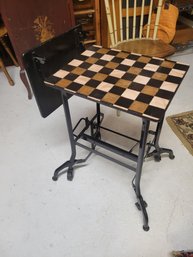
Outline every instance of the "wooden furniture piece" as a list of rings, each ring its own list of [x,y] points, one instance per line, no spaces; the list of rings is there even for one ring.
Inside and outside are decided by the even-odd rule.
[[[162,152],[168,154],[170,159],[174,159],[173,150],[159,147],[159,141],[165,113],[171,102],[189,67],[188,65],[155,57],[149,57],[138,54],[123,52],[117,49],[109,49],[98,46],[92,46],[83,52],[82,45],[78,41],[79,31],[75,30],[76,34],[71,31],[64,35],[53,39],[38,47],[29,51],[24,57],[26,70],[32,86],[37,91],[36,79],[42,80],[41,90],[47,91],[47,89],[60,93],[64,108],[71,151],[70,159],[65,162],[55,170],[53,180],[56,181],[60,175],[67,171],[67,179],[72,181],[74,174],[73,169],[78,164],[86,162],[90,155],[94,153],[106,158],[135,172],[132,183],[137,200],[136,206],[141,212],[143,216],[143,229],[148,232],[149,228],[147,209],[147,203],[144,201],[140,187],[140,183],[144,158],[153,156],[156,161],[160,161]],[[141,119],[140,138],[135,138],[113,131],[111,127],[109,128],[103,126],[102,122],[105,116],[100,110],[100,105],[103,105],[123,111],[128,114],[133,115]],[[87,101],[92,101],[96,108],[93,118],[81,117],[73,129],[69,105],[69,99],[74,96],[83,98]],[[103,129],[112,133],[111,141],[116,136],[123,136],[128,143],[132,141],[132,146],[126,150],[108,141],[103,139]],[[84,159],[76,159],[76,151],[77,145],[89,151]],[[47,103],[52,105],[52,97],[46,99]],[[64,49],[63,39],[68,38]],[[50,77],[50,68],[53,67],[53,73]],[[117,154],[126,160],[115,157]],[[55,61],[48,65],[53,57]],[[149,131],[150,123],[154,124]],[[56,67],[58,57],[58,70]],[[148,137],[154,136],[149,141]],[[63,45],[59,55],[61,44]],[[60,63],[63,57],[64,63]],[[128,125],[132,130],[132,124]],[[100,151],[103,147],[106,151]],[[49,76],[46,78],[46,71]],[[146,152],[146,145],[149,145]],[[41,95],[39,99],[41,103]]]
[[[5,50],[8,54],[13,62],[15,66],[18,66],[18,64],[13,54],[8,46],[5,41],[4,38],[7,34],[7,30],[3,23],[1,23],[0,26],[0,42],[2,46],[3,46]],[[8,72],[5,66],[3,59],[1,55],[1,52],[0,54],[0,67],[5,74],[7,78],[10,85],[14,85],[14,82]]]
[[[186,0],[175,0],[174,3],[178,8],[180,13],[179,12],[179,16],[177,24],[176,32],[173,42],[172,40],[172,44],[177,50],[178,51],[184,50],[190,47],[193,47],[193,0],[188,1]]]
[[[101,20],[100,11],[101,5],[100,0],[73,0],[73,6],[74,10],[75,22],[77,24],[81,24],[84,32],[85,32],[86,36],[84,43],[85,47],[90,46],[88,45],[95,44],[100,45],[101,43]]]
[[[9,84],[13,86],[14,84],[14,82],[8,72],[2,58],[1,57],[1,52],[0,55],[0,70],[1,68],[7,78],[7,79],[9,83]]]
[[[41,0],[35,0],[37,1],[29,0],[28,1],[22,0],[18,1],[6,0],[1,0],[1,4],[0,8],[2,17],[8,32],[10,40],[14,49],[20,68],[20,76],[28,92],[29,99],[32,98],[32,93],[26,76],[24,71],[22,57],[23,53],[32,48],[53,37],[63,33],[73,26],[74,26],[74,19],[72,1],[70,0],[57,0],[57,2],[54,0],[48,0],[45,2]]]
[[[110,42],[110,46],[126,51],[131,52],[139,53],[151,56],[161,57],[165,57],[170,55],[175,52],[175,48],[168,44],[157,38],[159,21],[162,8],[165,8],[163,4],[163,0],[159,0],[157,6],[155,6],[155,2],[152,0],[146,1],[144,0],[140,2],[141,4],[136,0],[132,1],[126,0],[104,0],[105,4],[108,23]],[[144,37],[143,28],[146,23],[147,25],[147,31]],[[155,15],[155,22],[151,26],[151,19]],[[157,14],[152,15],[155,9]]]

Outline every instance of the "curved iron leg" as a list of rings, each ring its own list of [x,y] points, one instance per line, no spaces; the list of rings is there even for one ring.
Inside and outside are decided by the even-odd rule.
[[[144,222],[143,228],[146,232],[147,231],[149,230],[148,221],[148,217],[146,209],[147,205],[143,198],[141,194],[140,185],[141,175],[144,157],[146,143],[149,127],[149,125],[150,121],[143,119],[141,136],[140,140],[139,149],[138,159],[137,164],[135,180],[134,189],[137,197],[138,203],[137,201],[136,205],[140,211],[141,209],[143,216],[143,224]]]
[[[170,159],[174,159],[175,157],[172,150],[170,149],[165,148],[161,148],[159,145],[159,140],[160,136],[163,123],[164,119],[164,116],[163,119],[158,122],[155,133],[155,137],[153,143],[153,147],[156,149],[146,155],[146,157],[150,157],[153,156],[155,161],[160,161],[161,159],[161,154],[164,153],[168,153]]]
[[[69,137],[70,141],[71,151],[71,155],[70,160],[66,162],[56,169],[52,178],[55,182],[57,180],[60,174],[58,173],[64,173],[64,168],[68,167],[67,174],[67,178],[68,180],[72,180],[74,175],[73,168],[74,164],[79,161],[75,159],[76,155],[76,149],[75,140],[74,140],[72,124],[70,112],[68,102],[68,97],[66,94],[62,94],[62,98],[65,115],[67,127]],[[79,162],[81,162],[80,160]]]

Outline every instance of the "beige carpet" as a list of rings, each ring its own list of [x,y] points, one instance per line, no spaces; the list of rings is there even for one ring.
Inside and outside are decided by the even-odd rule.
[[[188,111],[190,112],[186,112],[170,116],[166,118],[167,121],[169,125],[178,138],[180,139],[183,144],[193,156],[193,111]]]

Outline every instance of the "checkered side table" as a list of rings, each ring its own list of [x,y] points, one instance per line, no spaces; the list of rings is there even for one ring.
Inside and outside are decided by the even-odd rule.
[[[163,116],[186,73],[188,69],[188,65],[159,58],[143,56],[138,54],[122,52],[119,50],[106,49],[98,46],[93,46],[88,50],[84,51],[79,58],[73,60],[46,80],[45,83],[63,89],[69,93],[78,95],[124,111],[155,120],[159,120]]]
[[[67,167],[67,179],[73,180],[73,169],[76,164],[85,162],[92,153],[97,154],[113,161],[136,172],[132,183],[137,199],[136,207],[143,213],[143,230],[149,231],[147,209],[147,204],[144,200],[141,193],[140,184],[143,162],[145,157],[153,156],[156,161],[161,161],[161,153],[167,153],[170,159],[174,159],[173,150],[159,147],[159,140],[165,113],[189,67],[188,65],[163,59],[139,55],[139,54],[123,52],[115,49],[108,49],[98,46],[92,46],[67,64],[45,80],[46,85],[61,91],[71,149],[71,158],[55,170],[53,180],[57,180],[59,176]],[[139,140],[123,135],[101,125],[104,115],[100,111],[100,105],[105,105],[128,113],[142,118],[141,135]],[[82,117],[73,129],[68,101],[72,94],[96,102],[96,114],[91,120]],[[132,148],[128,151],[101,140],[101,129],[105,129],[111,132],[132,140],[139,144],[139,149],[138,154],[133,153]],[[109,151],[122,156],[131,161],[136,163],[136,166],[126,164],[118,159],[100,152],[95,146],[101,147]],[[90,152],[85,159],[76,159],[76,148],[77,144]],[[75,130],[81,122],[85,123],[83,129],[76,135]],[[151,121],[157,124],[155,131],[149,130],[149,126]],[[79,138],[91,143],[90,147],[79,142]],[[154,138],[151,143],[147,143],[148,134],[152,134]],[[86,133],[90,127],[90,134]],[[153,146],[154,150],[150,151]]]

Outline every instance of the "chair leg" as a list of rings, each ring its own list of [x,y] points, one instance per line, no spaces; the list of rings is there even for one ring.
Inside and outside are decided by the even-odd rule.
[[[6,45],[5,41],[1,38],[0,37],[0,41],[4,48],[7,52],[12,60],[15,66],[18,67],[19,66],[16,60],[8,46]]]
[[[0,69],[1,67],[6,76],[9,82],[9,84],[13,86],[14,84],[14,82],[10,76],[4,64],[2,59],[0,57]]]

